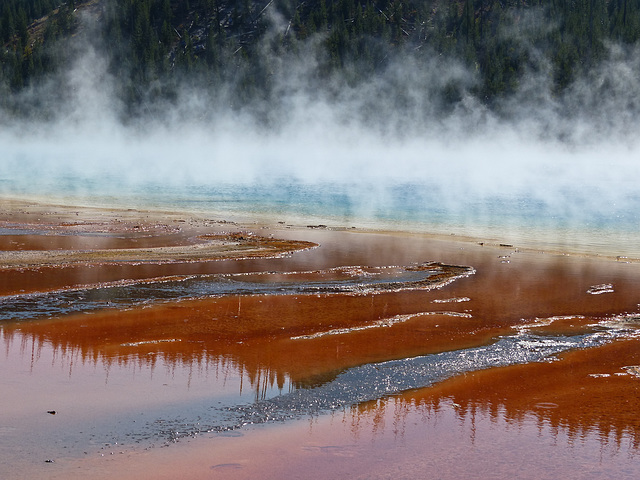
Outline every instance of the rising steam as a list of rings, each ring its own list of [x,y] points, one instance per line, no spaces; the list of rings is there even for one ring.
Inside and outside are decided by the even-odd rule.
[[[256,186],[283,201],[300,202],[292,192],[280,197],[277,190],[293,184],[300,190],[326,191],[349,202],[352,215],[386,213],[389,217],[406,215],[405,207],[416,213],[434,210],[443,221],[450,212],[484,216],[489,202],[507,206],[505,216],[518,210],[586,221],[621,218],[634,223],[638,198],[635,182],[640,177],[638,127],[640,103],[639,49],[609,45],[609,60],[561,94],[552,92],[549,66],[540,58],[535,71],[523,77],[517,93],[490,109],[469,93],[478,80],[476,74],[455,61],[424,52],[425,61],[419,63],[411,56],[395,58],[382,73],[354,86],[337,75],[321,83],[316,74],[318,57],[306,53],[272,59],[270,95],[238,109],[225,87],[212,92],[186,80],[172,100],[148,105],[133,119],[122,120],[125,106],[116,94],[119,82],[108,73],[107,62],[97,46],[77,38],[73,62],[67,72],[23,93],[23,101],[40,107],[45,116],[17,122],[5,114],[0,133],[0,194],[115,195],[125,198],[150,186],[162,190],[194,192],[231,185]],[[444,108],[436,92],[453,83],[460,97],[452,108]],[[273,16],[274,32],[285,26]],[[403,195],[414,199],[409,207],[402,202]],[[298,48],[313,50],[313,40]],[[533,46],[529,57],[537,58]]]

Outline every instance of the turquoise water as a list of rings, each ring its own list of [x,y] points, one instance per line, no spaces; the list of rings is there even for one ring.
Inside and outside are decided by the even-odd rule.
[[[274,182],[254,184],[184,185],[141,184],[131,188],[124,188],[117,182],[68,177],[58,179],[48,178],[45,182],[24,184],[6,180],[0,184],[1,194],[43,198],[55,202],[103,205],[130,208],[155,208],[192,212],[233,219],[249,219],[253,216],[270,221],[323,224],[331,226],[376,228],[459,235],[519,245],[571,252],[604,254],[616,256],[640,257],[640,245],[636,245],[640,227],[640,195],[628,195],[619,204],[591,204],[590,192],[565,192],[562,203],[551,204],[534,195],[496,194],[485,196],[462,193],[455,203],[450,202],[438,185],[413,182],[381,186],[353,183],[306,183],[283,179]]]
[[[464,236],[525,247],[566,252],[640,258],[640,246],[637,241],[640,230],[640,190],[635,186],[640,170],[632,147],[616,145],[588,145],[580,150],[557,144],[514,141],[509,135],[444,141],[423,139],[392,143],[364,134],[356,142],[350,138],[312,137],[301,135],[257,138],[251,132],[237,133],[240,129],[226,136],[198,133],[157,135],[151,138],[126,140],[120,129],[115,137],[74,135],[57,138],[15,140],[0,136],[0,195],[30,197],[52,202],[131,208],[152,208],[187,211],[226,220],[261,220],[272,222],[411,231]]]
[[[98,178],[48,177],[45,181],[22,183],[5,179],[0,185],[0,193],[39,198],[52,201],[129,208],[153,208],[192,212],[232,220],[250,220],[254,217],[265,221],[301,224],[324,224],[330,226],[401,230],[464,236],[525,247],[548,249],[571,253],[599,254],[635,258],[640,257],[640,195],[628,195],[615,204],[593,202],[593,192],[565,191],[561,202],[549,203],[535,194],[495,194],[483,196],[462,192],[455,202],[451,202],[441,186],[427,183],[397,183],[383,186],[360,183],[305,183],[290,179],[252,184],[223,183],[218,185],[187,184],[179,186],[150,183],[123,188],[121,183]]]

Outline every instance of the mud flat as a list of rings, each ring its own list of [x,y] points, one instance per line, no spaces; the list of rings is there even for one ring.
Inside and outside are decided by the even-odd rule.
[[[637,475],[639,426],[636,419],[639,380],[640,264],[562,252],[546,253],[492,240],[367,231],[328,225],[244,224],[182,213],[78,208],[6,200],[0,217],[0,341],[3,347],[0,428],[1,469],[10,478],[174,478],[178,473],[193,478],[411,478],[438,473],[442,478],[479,477],[504,478],[583,478],[575,472],[588,472],[588,478],[633,478]]]

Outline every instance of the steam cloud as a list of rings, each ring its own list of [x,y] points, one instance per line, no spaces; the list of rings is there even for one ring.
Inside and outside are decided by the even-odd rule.
[[[47,118],[18,123],[5,116],[0,133],[0,194],[61,194],[90,195],[134,192],[151,185],[166,188],[200,189],[230,185],[258,186],[265,191],[293,182],[301,188],[328,189],[350,200],[353,214],[374,213],[397,201],[400,189],[415,197],[414,209],[436,209],[441,213],[469,211],[480,214],[484,204],[493,199],[502,204],[542,204],[544,212],[564,218],[597,219],[624,217],[627,222],[636,222],[634,211],[639,202],[635,179],[640,178],[638,126],[640,103],[640,53],[638,49],[609,45],[610,59],[558,97],[551,93],[549,66],[541,59],[536,72],[524,77],[516,94],[491,111],[467,93],[477,81],[475,73],[452,60],[424,53],[429,60],[418,64],[407,57],[395,59],[383,73],[354,88],[337,77],[321,87],[314,75],[316,58],[312,55],[273,59],[271,96],[242,110],[234,107],[222,88],[215,95],[186,81],[173,102],[157,106],[136,121],[122,122],[123,106],[114,93],[118,86],[98,48],[78,38],[74,64],[65,73],[25,92],[23,100],[53,113]],[[452,82],[460,87],[461,99],[453,109],[445,112],[433,93]],[[273,31],[284,27],[273,17]],[[300,48],[314,48],[312,42]]]

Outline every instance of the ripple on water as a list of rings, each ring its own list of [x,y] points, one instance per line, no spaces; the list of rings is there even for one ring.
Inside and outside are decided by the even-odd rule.
[[[568,336],[549,336],[521,333],[498,338],[491,344],[478,347],[384,362],[367,364],[348,369],[322,384],[301,388],[253,403],[218,409],[212,408],[210,418],[200,418],[198,423],[189,425],[181,421],[180,426],[183,432],[206,431],[222,432],[237,429],[247,425],[297,418],[349,407],[364,402],[378,399],[404,391],[425,387],[462,373],[495,367],[529,363],[555,361],[557,354],[570,350],[602,346],[614,340],[628,336],[627,330],[610,326],[597,332]],[[538,402],[535,408],[548,409],[557,408],[556,404],[549,402]]]
[[[615,291],[613,285],[608,283],[606,284],[602,284],[591,286],[587,291],[588,294],[597,295],[601,294],[612,293]]]

